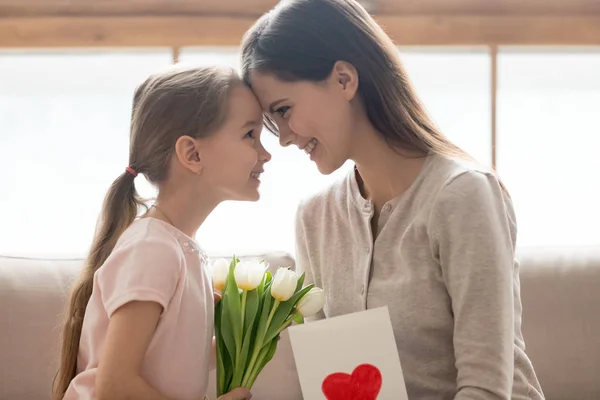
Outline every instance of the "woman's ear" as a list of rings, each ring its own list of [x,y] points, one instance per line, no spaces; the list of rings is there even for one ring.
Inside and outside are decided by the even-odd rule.
[[[180,164],[185,168],[197,175],[200,175],[202,168],[202,162],[199,141],[189,136],[180,136],[176,143],[175,148],[176,156]]]
[[[350,101],[354,98],[358,89],[359,79],[356,68],[350,63],[343,61],[337,61],[334,65],[332,73],[332,78],[342,91],[345,98]]]

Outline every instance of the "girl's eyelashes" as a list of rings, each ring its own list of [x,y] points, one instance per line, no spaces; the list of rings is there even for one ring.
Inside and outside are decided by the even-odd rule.
[[[244,138],[250,138],[254,139],[255,138],[254,131],[255,130],[251,130],[247,132],[244,136]]]
[[[287,112],[290,108],[289,106],[282,106],[275,111],[280,117],[284,118]]]

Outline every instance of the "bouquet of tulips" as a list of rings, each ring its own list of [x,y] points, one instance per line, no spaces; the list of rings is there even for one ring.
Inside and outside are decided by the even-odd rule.
[[[275,353],[280,333],[293,322],[302,323],[304,318],[314,315],[323,307],[325,300],[323,290],[311,284],[303,287],[304,275],[299,276],[288,268],[277,268],[274,278],[263,261],[241,261],[234,256],[231,262],[225,259],[216,260],[212,267],[213,283],[215,290],[221,292],[222,299],[215,307],[215,329],[217,368],[217,395],[221,396],[237,387],[251,388],[264,366],[271,360]]]

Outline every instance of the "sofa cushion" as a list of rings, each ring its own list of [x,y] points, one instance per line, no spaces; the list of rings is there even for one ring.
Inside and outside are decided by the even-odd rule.
[[[83,263],[82,259],[38,259],[0,256],[0,361],[0,399],[38,400],[50,398],[52,380],[56,371],[60,344],[60,325],[71,282],[77,275]],[[240,255],[244,259],[265,259],[272,272],[279,266],[294,267],[294,260],[286,253]]]
[[[520,249],[519,256],[521,263],[521,293],[523,305],[523,332],[529,354],[548,400],[577,400],[600,399],[600,289],[600,247],[585,248],[543,248]],[[46,399],[50,397],[50,389],[58,355],[60,315],[63,311],[70,281],[75,277],[82,264],[81,259],[32,259],[0,256],[0,395],[0,399]],[[277,398],[281,400],[301,399],[288,337],[283,335],[274,360],[266,366],[253,391],[256,399],[273,399],[273,387],[281,391]],[[252,258],[265,258],[273,271],[276,266],[294,266],[292,258],[285,253],[263,255],[257,254]]]
[[[526,350],[532,361],[547,400],[575,400],[600,399],[600,247],[576,247],[572,248],[532,248],[520,250],[521,271],[520,275],[523,310],[523,334],[527,346]]]

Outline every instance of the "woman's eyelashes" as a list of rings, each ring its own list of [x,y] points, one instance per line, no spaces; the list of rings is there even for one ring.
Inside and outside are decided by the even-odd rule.
[[[285,118],[285,116],[287,112],[290,108],[289,106],[282,106],[275,111],[280,117]]]

